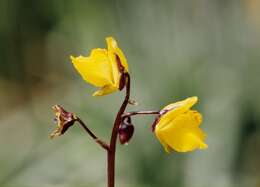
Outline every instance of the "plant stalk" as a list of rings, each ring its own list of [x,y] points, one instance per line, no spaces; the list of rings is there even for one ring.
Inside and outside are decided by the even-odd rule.
[[[137,115],[147,115],[156,114],[160,114],[160,111],[134,111],[132,112],[128,112],[123,114],[122,117],[123,118],[124,118]]]
[[[105,142],[97,137],[87,126],[78,116],[77,119],[76,119],[86,132],[87,133],[90,135],[93,140],[103,148],[108,151],[109,149],[109,145]]]
[[[118,130],[122,120],[121,116],[122,116],[127,106],[129,100],[130,94],[130,77],[128,73],[125,73],[126,79],[126,93],[125,98],[119,110],[115,119],[113,128],[111,136],[109,148],[107,151],[107,173],[108,177],[107,184],[108,187],[114,187],[115,185],[115,160],[116,146],[118,134]]]

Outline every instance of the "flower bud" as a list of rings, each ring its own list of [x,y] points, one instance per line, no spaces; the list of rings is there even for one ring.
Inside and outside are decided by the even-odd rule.
[[[131,120],[127,120],[129,121],[123,121],[119,128],[119,133],[118,131],[120,143],[123,144],[127,144],[130,140],[132,137],[134,133],[134,127],[132,123],[131,125]],[[129,117],[128,119],[130,119]]]

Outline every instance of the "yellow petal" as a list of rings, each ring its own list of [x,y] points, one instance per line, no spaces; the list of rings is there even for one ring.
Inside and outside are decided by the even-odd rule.
[[[198,127],[201,122],[200,114],[198,112],[194,111],[189,111],[179,115],[173,120],[168,124],[163,127],[160,127],[160,120],[155,129],[155,133],[157,137],[163,145],[168,153],[170,149],[168,147],[175,150],[175,151],[182,152],[192,151],[196,149],[206,149],[207,145],[204,141],[206,137],[205,133]]]
[[[85,57],[81,56],[74,58],[76,57],[71,57],[72,62],[77,71],[78,71],[83,78],[85,80],[91,84],[98,87],[102,87],[106,85],[110,85],[113,84],[112,70],[111,67],[107,53],[108,52],[104,49],[93,49],[91,53],[90,57]]]
[[[113,84],[117,87],[119,88],[120,78],[121,80],[121,74],[122,74],[119,70],[118,64],[117,63],[115,59],[115,55],[109,51],[108,54],[109,58],[111,63],[110,62],[111,67],[112,75]]]
[[[124,54],[120,48],[118,46],[116,40],[112,37],[107,37],[106,40],[108,48],[108,50],[110,57],[112,61],[116,62],[115,56],[116,54],[119,58],[122,65],[125,69],[125,72],[128,72],[128,66],[126,58]]]
[[[190,110],[186,113],[188,114],[193,118],[195,118],[193,119],[197,122],[195,124],[199,125],[198,126],[202,123],[203,117],[202,116],[198,111],[194,110]]]
[[[93,96],[101,96],[109,94],[119,89],[117,87],[109,86],[105,86],[103,87],[99,90],[94,93]]]
[[[156,135],[159,141],[162,145],[167,153],[169,153],[173,150],[172,149],[165,141],[164,143],[164,139],[160,137],[162,136],[160,132],[159,131],[155,131],[156,133]]]
[[[168,112],[161,117],[160,120],[160,126],[159,124],[158,128],[162,128],[166,125],[172,120],[174,119],[179,115],[189,110],[192,106],[198,102],[198,97],[194,96],[181,101],[170,104],[163,108],[163,110],[167,110]]]
[[[163,109],[168,110],[172,110],[182,107],[186,107],[190,108],[195,104],[198,102],[198,98],[197,96],[193,96],[193,97],[186,98],[185,100],[180,101],[170,104],[163,108]]]

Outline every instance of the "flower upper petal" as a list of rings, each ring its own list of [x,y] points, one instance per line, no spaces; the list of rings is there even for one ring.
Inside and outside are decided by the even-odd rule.
[[[162,111],[166,111],[166,113],[162,115],[160,119],[159,118],[159,122],[157,125],[158,127],[156,128],[162,128],[166,125],[170,123],[169,122],[173,120],[179,115],[189,110],[193,105],[197,103],[198,99],[198,97],[194,96],[181,101],[170,104],[165,107],[164,107]]]
[[[122,65],[125,69],[125,72],[128,72],[128,66],[126,58],[124,54],[120,48],[118,46],[116,40],[112,37],[107,37],[106,40],[109,54],[111,55],[112,61],[115,61],[116,62],[115,56],[116,54],[119,58]]]
[[[94,49],[89,57],[85,57],[81,56],[74,58],[76,57],[71,57],[72,62],[74,66],[81,75],[83,79],[97,87],[104,87],[102,86],[113,84],[113,81],[111,67],[107,53],[107,50],[103,49]]]

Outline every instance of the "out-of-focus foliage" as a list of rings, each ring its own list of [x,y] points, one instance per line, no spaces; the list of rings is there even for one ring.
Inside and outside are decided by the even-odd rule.
[[[54,127],[52,120],[53,116],[51,106],[58,103],[81,116],[98,135],[108,140],[115,113],[122,100],[123,92],[100,98],[91,97],[94,88],[85,83],[74,70],[69,59],[70,54],[87,55],[92,48],[105,46],[103,41],[106,36],[112,36],[117,39],[127,58],[132,79],[132,97],[139,102],[139,106],[131,106],[128,110],[149,109],[159,109],[169,103],[197,94],[200,98],[199,109],[204,115],[203,126],[208,135],[207,142],[209,148],[205,151],[186,154],[175,153],[167,155],[149,128],[153,117],[136,117],[133,122],[136,130],[133,138],[128,146],[119,146],[117,153],[117,186],[131,187],[135,186],[142,187],[174,186],[187,187],[221,187],[244,186],[260,187],[260,132],[259,128],[260,114],[260,52],[260,4],[258,0],[210,0],[158,1],[154,0],[128,1],[84,0],[64,1],[38,0],[1,0],[0,5],[0,125],[0,187],[19,186],[87,186],[100,187],[106,185],[106,154],[78,127],[74,127],[65,135],[51,142],[47,137]]]

